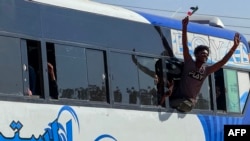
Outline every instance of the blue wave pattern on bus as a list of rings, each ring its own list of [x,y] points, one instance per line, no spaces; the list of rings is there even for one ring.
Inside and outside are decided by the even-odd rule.
[[[111,139],[115,141],[117,141],[115,138],[110,135],[106,134],[102,134],[104,135],[101,135],[94,140],[96,141],[100,141],[105,138],[107,138]]]
[[[207,115],[198,115],[198,117],[203,127],[204,132],[206,140],[207,141],[223,141],[224,139],[224,125],[228,125],[226,124],[233,125],[240,125],[245,124],[249,125],[250,123],[250,105],[249,101],[247,102],[249,103],[246,107],[244,116],[240,117],[219,116]]]
[[[242,111],[245,105],[248,95],[249,92],[247,91],[245,92],[244,92],[242,96],[240,98],[240,105],[241,111]]]
[[[79,121],[77,115],[73,109],[69,106],[63,106],[60,110],[56,119],[52,122],[47,125],[51,126],[49,128],[45,128],[45,133],[37,138],[33,135],[29,138],[21,138],[19,133],[21,129],[23,126],[21,122],[19,121],[17,121],[17,122],[13,120],[10,125],[10,126],[15,133],[13,137],[5,137],[0,131],[0,141],[73,141],[73,138],[72,119],[68,120],[66,124],[66,130],[63,125],[64,124],[59,123],[58,120],[61,116],[61,114],[65,111],[70,113],[77,125],[79,133],[80,131]],[[106,134],[104,134],[99,136],[93,141],[99,141],[105,138],[107,138],[117,141],[115,138],[110,135]]]

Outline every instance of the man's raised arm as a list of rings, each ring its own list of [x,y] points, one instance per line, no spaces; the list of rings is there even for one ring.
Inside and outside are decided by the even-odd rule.
[[[192,57],[190,55],[189,53],[189,50],[187,42],[187,26],[189,21],[189,17],[188,16],[186,17],[182,20],[182,39],[183,49],[183,53],[184,61]]]
[[[231,48],[229,52],[219,61],[210,67],[208,68],[208,72],[209,74],[214,72],[218,70],[225,64],[226,64],[226,63],[230,58],[231,57],[238,46],[240,42],[240,38],[239,33],[235,33],[234,40],[234,44]]]

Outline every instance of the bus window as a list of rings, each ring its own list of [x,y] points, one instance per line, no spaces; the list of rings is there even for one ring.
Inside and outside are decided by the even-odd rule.
[[[234,112],[238,113],[243,111],[246,100],[249,93],[250,84],[249,75],[247,72],[242,72],[234,70],[226,69],[221,69],[216,72],[215,73],[215,85],[216,97],[217,109],[220,110],[230,112]]]
[[[49,54],[48,59],[55,64],[55,66],[57,77],[57,82],[59,93],[59,98],[78,99],[92,101],[108,102],[109,98],[107,94],[108,90],[107,70],[105,62],[106,55],[104,51],[100,50],[94,50],[78,47],[63,45],[55,44],[55,48],[50,49],[50,53],[54,51],[55,56]]]
[[[1,70],[0,77],[1,77],[0,82],[0,94],[7,94],[22,95],[23,91],[24,93],[23,86],[22,69],[23,67],[21,61],[20,41],[20,39],[8,37],[0,36],[0,66]]]
[[[28,59],[29,75],[29,81],[30,91],[31,91],[33,96],[37,96],[44,97],[43,92],[43,71],[42,66],[41,49],[41,45],[39,41],[30,40],[26,40],[27,46]]]
[[[239,88],[237,72],[238,71],[234,70],[224,69],[223,74],[224,72],[224,79],[226,91],[226,103],[227,111],[230,112],[240,112],[240,108],[239,95]]]
[[[157,61],[155,63],[155,76],[157,92],[157,98],[158,100],[157,105],[162,105],[160,106],[166,107],[166,97],[173,98],[172,95],[173,92],[177,90],[180,82],[183,65],[183,62],[182,62],[178,59],[174,57],[173,58],[165,57],[163,58],[157,59]],[[165,72],[164,70],[165,68]]]
[[[87,76],[87,67],[86,62],[85,49],[83,48],[71,46],[56,44],[54,44],[55,48],[54,47],[55,55],[55,65],[57,77],[57,82],[59,93],[59,98],[77,99],[86,100],[90,100],[89,96],[87,92],[88,85]]]
[[[96,50],[86,49],[87,68],[88,87],[88,91],[90,98],[89,100],[92,101],[101,101],[105,102],[109,101],[108,93],[108,89],[107,68],[105,62],[106,55],[104,51],[98,50]]]
[[[126,54],[111,52],[110,54],[111,70],[112,76],[111,80],[112,90],[114,98],[114,102],[116,103],[129,104],[139,104],[139,90],[138,73],[136,64],[132,61],[132,59],[131,55],[127,54]]]
[[[55,53],[54,44],[52,43],[46,43],[47,59],[48,78],[49,90],[49,94],[50,98],[54,99],[58,99],[59,92],[58,92],[57,75],[57,70],[55,58]]]
[[[239,92],[240,108],[240,109],[242,113],[245,107],[246,103],[249,93],[250,87],[249,72],[245,72],[239,71],[237,72],[238,80]]]
[[[200,92],[197,97],[197,103],[195,105],[194,109],[210,110],[211,108],[211,104],[209,103],[211,103],[210,99],[211,101],[210,95],[209,80],[208,82],[209,78],[206,78],[204,81],[202,86]]]
[[[147,57],[143,57],[137,56],[137,58],[133,58],[137,60],[138,61],[134,63],[137,63],[139,75],[139,84],[140,90],[139,90],[141,102],[140,104],[143,105],[156,105],[158,104],[157,99],[157,94],[154,81],[155,79],[155,64],[158,59],[154,58]]]
[[[215,81],[215,90],[217,109],[219,110],[226,111],[226,90],[224,80],[224,76],[223,69],[221,69],[219,70],[214,73]]]

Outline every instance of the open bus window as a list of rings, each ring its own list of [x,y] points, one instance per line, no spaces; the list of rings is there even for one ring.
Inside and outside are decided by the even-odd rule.
[[[215,90],[217,109],[219,110],[226,111],[226,90],[224,82],[224,76],[223,69],[221,69],[219,70],[214,73],[215,79]]]
[[[20,39],[2,36],[0,36],[0,66],[1,70],[0,77],[0,94],[5,94],[22,95],[23,91],[23,85],[22,70],[21,60],[20,43]]]
[[[54,99],[58,99],[58,94],[59,96],[58,90],[57,77],[57,73],[56,73],[57,71],[55,59],[55,51],[54,44],[50,43],[46,43],[47,55],[47,62],[48,74],[49,90],[49,94],[50,98]]]
[[[174,57],[165,57],[158,59],[155,63],[155,70],[157,90],[158,104],[164,107],[166,106],[166,102],[165,101],[166,97],[169,97],[171,100],[172,93],[177,90],[181,77],[183,66],[183,62],[178,59]],[[165,72],[164,70],[165,68]]]
[[[38,41],[30,40],[28,40],[26,41],[27,45],[28,61],[29,75],[29,83],[30,91],[31,91],[33,96],[38,95],[36,96],[44,97],[43,90],[43,72],[42,65],[41,48],[41,43]]]
[[[249,92],[250,85],[249,74],[248,72],[243,72],[230,69],[221,69],[216,72],[215,73],[215,83],[216,97],[217,109],[229,112],[238,113],[242,112],[244,108]]]
[[[214,73],[215,79],[215,90],[217,110],[230,112],[237,113],[243,112],[245,104],[246,104],[246,100],[249,94],[250,85],[249,74],[248,72],[238,71],[230,69],[221,69]]]

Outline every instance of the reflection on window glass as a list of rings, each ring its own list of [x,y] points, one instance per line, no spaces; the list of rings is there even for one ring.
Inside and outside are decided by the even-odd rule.
[[[55,54],[57,75],[57,79],[59,94],[59,98],[81,99],[85,100],[89,100],[89,96],[87,92],[87,70],[86,63],[85,50],[84,48],[72,47],[73,46],[60,45],[56,44],[55,47]]]
[[[207,77],[204,81],[204,82],[201,88],[200,93],[199,93],[197,98],[197,102],[195,106],[195,109],[211,109],[210,101],[211,99],[210,100],[209,86],[208,79]]]
[[[237,78],[237,74],[235,70],[231,70],[225,69],[224,72],[225,83],[226,91],[226,99],[227,111],[230,112],[240,112],[239,94],[239,92]]]
[[[117,102],[121,102],[125,104],[139,104],[139,94],[138,77],[138,73],[136,64],[132,61],[132,56],[128,54],[112,53],[111,52],[110,61],[111,59],[112,78],[111,82],[113,94],[114,94],[114,101]]]
[[[238,72],[237,75],[238,73],[239,92],[240,102],[240,106],[241,112],[243,111],[247,100],[247,98],[249,94],[250,86],[249,73],[247,72]]]
[[[154,81],[155,73],[155,65],[156,61],[154,58],[140,57],[134,57],[134,60],[137,60],[137,63],[139,75],[139,80],[140,90],[139,90],[141,102],[140,104],[143,105],[157,105],[157,97],[155,85]]]
[[[0,36],[0,65],[1,71],[0,78],[1,76],[0,83],[0,94],[9,94],[22,95],[23,91],[22,74],[21,56],[20,47],[20,40],[15,38],[6,37]]]
[[[88,92],[90,95],[90,100],[93,101],[107,101],[106,92],[106,73],[104,67],[104,53],[103,51],[91,50],[86,50],[87,60],[88,79]]]

